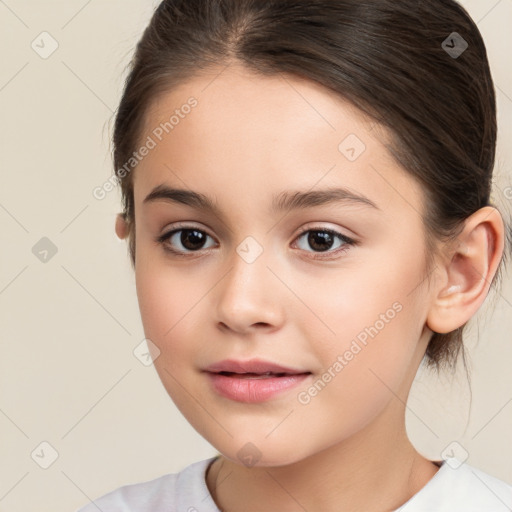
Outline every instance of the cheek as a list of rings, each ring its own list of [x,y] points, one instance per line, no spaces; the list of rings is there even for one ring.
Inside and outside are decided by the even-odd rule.
[[[418,293],[420,293],[421,269],[419,265],[394,258],[384,262],[388,253],[382,253],[376,257],[361,259],[354,264],[350,263],[344,268],[330,270],[293,279],[294,291],[304,305],[295,300],[295,306],[291,301],[286,313],[296,325],[301,325],[308,339],[314,340],[320,336],[327,346],[334,346],[338,351],[348,349],[351,341],[356,338],[363,343],[378,334],[382,338],[399,324],[404,324],[404,316],[410,323],[409,327],[414,327],[414,321],[419,322]],[[401,339],[407,339],[407,333],[403,332]]]
[[[185,336],[194,314],[194,305],[201,299],[201,290],[191,284],[189,279],[185,281],[183,276],[179,277],[176,269],[165,269],[156,264],[152,267],[141,264],[136,270],[136,287],[139,307],[146,337],[150,339],[160,348],[162,359],[167,359],[168,348],[173,345],[173,341]],[[176,343],[173,347],[173,352],[180,351],[180,344]]]
[[[396,393],[409,371],[418,349],[418,341],[424,324],[421,280],[422,268],[418,260],[413,264],[395,257],[386,262],[384,272],[381,266],[368,264],[353,272],[345,271],[329,282],[329,293],[317,294],[310,302],[312,310],[318,311],[323,324],[329,327],[330,332],[318,338],[319,319],[308,317],[300,320],[305,336],[312,340],[311,345],[324,369],[330,369],[336,376],[326,387],[329,400],[339,400],[349,407],[371,410],[377,403],[390,397],[392,389]]]
[[[145,334],[158,348],[159,352],[153,363],[162,384],[175,404],[187,418],[193,419],[198,413],[190,396],[199,396],[195,381],[191,377],[195,364],[195,354],[198,348],[191,341],[192,323],[198,324],[194,319],[194,306],[205,292],[191,285],[187,278],[187,286],[183,286],[186,279],[177,277],[175,270],[165,270],[155,265],[155,270],[142,266],[136,272],[136,285],[140,311]]]
[[[397,406],[406,402],[408,386],[403,384],[407,382],[415,352],[417,339],[414,324],[409,318],[417,313],[405,307],[388,312],[388,324],[383,320],[376,322],[370,312],[362,313],[363,329],[360,324],[353,326],[354,320],[347,315],[345,325],[351,324],[347,330],[365,336],[339,336],[337,341],[323,346],[321,355],[324,368],[320,374],[316,376],[310,387],[304,388],[298,398],[297,418],[303,418],[299,423],[305,434],[313,436],[321,424],[323,431],[323,437],[314,442],[319,442],[318,449],[322,449],[339,440],[348,438],[367,426],[385,411],[390,404]],[[338,325],[340,332],[343,326],[341,320]]]

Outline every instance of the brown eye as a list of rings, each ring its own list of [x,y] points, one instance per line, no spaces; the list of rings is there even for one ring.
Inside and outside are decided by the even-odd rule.
[[[181,234],[179,241],[183,247],[187,249],[192,251],[202,249],[205,242],[207,236],[202,231],[197,230],[184,229],[186,230],[180,230]]]
[[[306,252],[336,254],[346,251],[350,246],[355,245],[356,242],[350,238],[336,231],[329,229],[305,229],[297,238],[297,240],[304,240],[303,244],[297,243],[298,247]],[[308,250],[308,247],[313,250]]]
[[[310,247],[317,251],[323,252],[329,250],[333,245],[335,240],[334,236],[330,233],[325,231],[312,231],[314,230],[308,232],[307,237],[307,242]]]
[[[206,249],[205,244],[208,238],[212,238],[208,234],[203,231],[193,227],[175,229],[159,237],[158,242],[162,244],[165,249],[173,253],[185,255],[189,252],[197,252],[201,250]]]

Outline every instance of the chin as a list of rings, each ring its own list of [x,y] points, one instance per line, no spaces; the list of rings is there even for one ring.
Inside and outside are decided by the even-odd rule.
[[[293,440],[286,442],[276,437],[276,440],[272,442],[263,438],[261,441],[249,441],[246,436],[242,439],[234,439],[227,440],[223,443],[215,443],[209,441],[222,456],[234,463],[248,468],[263,467],[277,467],[290,465],[298,462],[311,455],[306,452],[302,452],[297,449],[298,442]]]

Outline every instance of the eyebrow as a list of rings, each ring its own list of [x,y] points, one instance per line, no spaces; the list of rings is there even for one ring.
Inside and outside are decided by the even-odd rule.
[[[373,201],[366,197],[348,189],[344,188],[329,188],[331,189],[308,191],[285,191],[273,197],[271,212],[275,214],[286,211],[304,208],[310,208],[334,203],[349,204],[357,204],[366,206],[377,210],[381,210]],[[205,194],[183,189],[172,188],[164,184],[155,187],[143,200],[143,205],[157,201],[164,201],[186,205],[198,209],[204,210],[219,216],[223,216],[215,201]]]

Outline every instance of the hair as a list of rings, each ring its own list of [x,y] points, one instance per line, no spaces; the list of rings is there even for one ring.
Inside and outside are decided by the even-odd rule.
[[[285,73],[320,84],[347,100],[391,134],[387,148],[398,164],[421,184],[424,195],[425,260],[427,279],[433,269],[439,242],[452,244],[463,230],[465,218],[490,203],[497,131],[495,93],[484,42],[477,26],[462,6],[450,0],[163,0],[156,9],[135,50],[114,122],[113,151],[114,168],[120,182],[124,210],[122,214],[127,223],[131,264],[135,267],[135,248],[133,171],[121,177],[120,170],[132,156],[142,135],[146,114],[152,100],[210,67],[238,63],[265,77]],[[454,366],[462,346],[464,325],[449,333],[433,333],[425,354],[428,367]],[[450,55],[442,43],[456,31],[469,45],[460,56]],[[506,250],[491,284],[501,279],[501,269],[508,256]],[[508,228],[506,241],[510,244]]]

